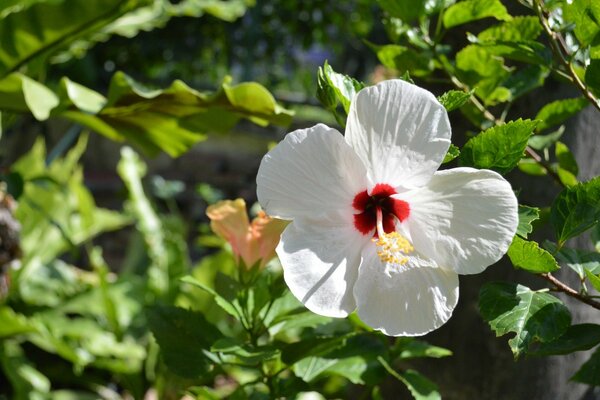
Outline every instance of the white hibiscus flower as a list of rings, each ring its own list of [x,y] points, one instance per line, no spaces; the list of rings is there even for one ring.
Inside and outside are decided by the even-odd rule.
[[[446,111],[430,92],[400,80],[390,80],[362,90],[354,98],[349,112],[345,137],[335,130],[322,124],[292,132],[263,158],[257,175],[257,192],[260,205],[272,216],[292,221],[284,231],[276,251],[283,265],[285,281],[294,295],[312,312],[333,317],[344,317],[355,310],[364,322],[388,335],[422,335],[439,327],[449,319],[458,301],[458,274],[475,274],[499,260],[508,249],[517,227],[517,201],[509,183],[494,171],[463,168],[437,171],[450,145],[451,130]]]

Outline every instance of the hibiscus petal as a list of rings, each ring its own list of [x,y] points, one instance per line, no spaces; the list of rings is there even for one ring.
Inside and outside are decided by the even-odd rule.
[[[284,140],[264,156],[261,162],[257,176],[257,195],[261,205],[269,215],[284,219],[289,219],[340,210],[353,214],[352,201],[355,195],[366,188],[366,170],[360,159],[339,132],[322,124],[318,124],[312,128],[293,131],[286,136]]]
[[[277,252],[284,270],[284,278],[292,293],[309,309],[318,314],[334,317],[344,317],[355,309],[355,304],[352,289],[356,280],[361,248],[370,240],[352,228],[352,223],[346,215],[332,214],[325,217],[317,219],[296,218],[284,231]]]
[[[373,246],[368,246],[363,253],[363,260],[360,266],[358,278],[354,288],[358,316],[368,325],[390,336],[420,336],[440,327],[450,318],[458,300],[458,276],[455,272],[439,268],[432,260],[428,260],[415,253],[407,256],[407,262],[400,266],[383,263],[376,254]]]
[[[406,222],[414,247],[420,252],[433,259],[441,266],[451,268],[460,274],[473,274],[482,272],[486,267],[498,261],[506,252],[515,234],[518,222],[517,200],[509,183],[501,176],[493,171],[468,168],[458,168],[437,172],[426,187],[396,196],[410,202],[410,214]]]
[[[360,91],[353,100],[348,117],[346,131],[346,140],[358,154],[368,169],[371,186],[380,183],[386,183],[395,187],[412,188],[424,185],[439,167],[450,145],[451,130],[447,114],[444,108],[430,92],[401,80],[388,80]]]

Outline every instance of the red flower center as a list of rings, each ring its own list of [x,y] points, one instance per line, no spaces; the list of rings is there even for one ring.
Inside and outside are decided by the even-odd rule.
[[[353,200],[353,208],[359,212],[354,215],[354,224],[357,230],[363,234],[367,235],[376,230],[377,220],[377,208],[380,208],[382,212],[382,223],[385,234],[394,231],[394,219],[396,218],[402,222],[409,216],[410,210],[409,204],[403,200],[395,199],[390,196],[397,193],[391,185],[387,184],[378,184],[373,187],[370,195],[367,190],[357,193]],[[375,232],[374,236],[378,235]]]

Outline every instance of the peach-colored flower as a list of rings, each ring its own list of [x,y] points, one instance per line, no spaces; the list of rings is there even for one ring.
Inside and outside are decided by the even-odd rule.
[[[289,222],[269,217],[262,210],[250,224],[247,214],[245,201],[241,199],[220,201],[208,207],[206,213],[211,221],[211,229],[220,237],[229,242],[238,261],[242,259],[248,269],[260,261],[261,268],[275,256],[275,249],[280,239],[280,234]]]

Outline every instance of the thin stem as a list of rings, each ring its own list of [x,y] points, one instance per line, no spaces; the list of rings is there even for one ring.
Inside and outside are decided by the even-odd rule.
[[[548,281],[554,285],[554,290],[564,293],[569,296],[578,299],[578,300],[591,306],[596,309],[600,310],[600,302],[596,301],[589,297],[580,293],[559,280],[550,273],[546,273],[539,275],[544,279]]]
[[[588,100],[600,111],[600,102],[588,88],[576,72],[570,58],[569,50],[562,36],[551,28],[544,9],[543,0],[535,0],[535,7],[539,21],[550,40],[550,45],[554,55],[566,70],[566,72],[571,80]]]

